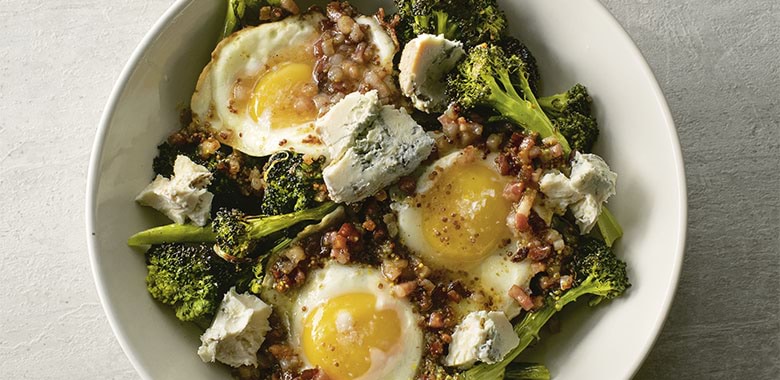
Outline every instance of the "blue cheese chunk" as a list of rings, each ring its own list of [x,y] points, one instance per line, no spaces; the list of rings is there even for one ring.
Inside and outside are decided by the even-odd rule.
[[[371,91],[365,94],[357,92],[349,94],[333,106],[327,113],[317,120],[316,127],[321,139],[327,144],[331,162],[339,160],[354,143],[360,132],[371,127],[378,116],[382,107],[376,91]]]
[[[455,67],[457,63],[465,54],[462,43],[445,39],[442,35],[421,34],[407,43],[402,53],[399,65],[400,72],[399,77],[400,87],[403,94],[411,99],[415,108],[428,113],[443,111],[447,105],[445,76]]]
[[[216,360],[233,367],[248,366],[257,366],[257,352],[264,341],[265,336],[270,329],[269,318],[273,308],[252,294],[238,294],[233,287],[229,292],[225,294],[218,312],[211,325],[201,337],[202,344],[198,350],[198,354],[204,362],[212,362]]]
[[[455,329],[453,333],[448,355],[444,359],[443,365],[465,369],[471,367],[478,361],[490,364],[501,361],[506,355],[510,351],[518,345],[520,341],[509,320],[503,312],[495,311],[478,311],[469,313]]]
[[[602,158],[594,154],[582,154],[577,152],[572,163],[571,175],[568,177],[556,170],[550,170],[543,175],[540,181],[540,189],[545,195],[544,205],[549,209],[558,214],[565,213],[566,207],[570,207],[582,234],[588,233],[595,226],[604,204],[616,191],[617,174],[611,170]]]
[[[184,224],[189,220],[200,226],[205,226],[209,219],[213,194],[206,190],[212,178],[212,174],[203,166],[196,164],[188,157],[179,154],[174,162],[173,173],[170,179],[159,175],[136,197],[136,201],[142,205],[152,207],[164,214],[177,224]]]
[[[434,142],[414,120],[403,109],[396,109],[390,106],[378,106],[376,91],[372,91],[364,95],[357,93],[350,94],[334,106],[318,123],[318,130],[324,141],[331,149],[331,159],[323,171],[323,177],[331,198],[336,202],[353,203],[372,195],[396,181],[400,177],[411,173],[431,153]],[[363,96],[365,100],[355,100]]]

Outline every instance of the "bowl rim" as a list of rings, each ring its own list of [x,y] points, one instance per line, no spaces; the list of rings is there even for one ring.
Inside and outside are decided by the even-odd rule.
[[[647,358],[652,348],[657,341],[666,322],[677,291],[682,268],[685,251],[687,224],[687,185],[683,157],[676,126],[672,117],[670,109],[656,77],[643,54],[633,39],[607,8],[599,0],[590,0],[594,7],[594,11],[599,13],[620,35],[615,37],[624,40],[631,52],[638,57],[639,69],[649,80],[649,84],[666,125],[666,130],[672,146],[672,153],[675,166],[675,172],[679,185],[677,189],[679,215],[675,259],[673,263],[671,273],[660,312],[656,315],[656,319],[652,327],[652,339],[647,340],[641,350],[642,354],[637,359],[632,370],[627,378],[633,378],[637,373]]]
[[[96,219],[96,205],[99,177],[100,162],[106,137],[120,98],[127,86],[130,78],[150,47],[165,29],[192,0],[176,0],[152,26],[139,43],[124,66],[111,91],[102,113],[93,143],[87,174],[86,201],[86,233],[90,264],[99,299],[112,330],[126,356],[137,372],[145,379],[153,378],[141,363],[129,345],[128,339],[119,327],[119,323],[114,310],[110,305],[103,273],[99,269],[98,241],[95,233]],[[630,36],[604,5],[597,0],[588,0],[595,11],[619,33],[615,38],[623,39],[632,54],[638,58],[639,69],[647,79],[658,107],[661,113],[671,145],[676,177],[679,184],[677,191],[679,215],[676,248],[676,253],[661,308],[652,326],[652,339],[646,340],[628,378],[634,377],[654,346],[666,321],[677,290],[685,252],[687,224],[687,186],[683,158],[676,127],[665,97],[653,72],[644,56]]]
[[[98,244],[96,234],[96,205],[99,177],[100,162],[107,133],[120,99],[128,84],[130,78],[139,64],[151,46],[166,28],[192,0],[176,0],[155,22],[136,47],[125,64],[111,91],[101,116],[92,149],[87,176],[86,203],[86,228],[90,265],[100,301],[112,330],[126,356],[132,365],[143,379],[152,379],[151,375],[138,359],[129,344],[128,339],[119,327],[119,323],[114,310],[109,302],[104,275],[99,269]]]

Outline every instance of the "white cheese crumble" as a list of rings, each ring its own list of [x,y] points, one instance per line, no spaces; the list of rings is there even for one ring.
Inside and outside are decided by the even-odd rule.
[[[248,365],[257,366],[257,353],[265,338],[266,333],[271,329],[268,320],[273,308],[254,295],[236,293],[235,288],[231,288],[224,296],[218,312],[211,325],[201,337],[202,344],[198,350],[198,354],[204,362],[212,362],[216,360],[233,367]]]
[[[443,365],[464,369],[472,366],[479,361],[490,364],[501,361],[508,352],[518,345],[520,341],[507,317],[503,312],[495,311],[477,311],[469,313],[457,327],[452,335],[452,341],[449,347],[449,353],[444,359]]]
[[[399,82],[402,93],[411,99],[415,108],[428,113],[443,111],[447,105],[445,75],[455,67],[457,63],[465,54],[461,42],[447,40],[441,35],[421,34],[407,43],[402,53],[399,65]]]
[[[213,194],[205,189],[210,183],[212,176],[208,169],[195,163],[188,157],[179,154],[175,161],[171,178],[169,179],[159,175],[136,197],[136,201],[142,205],[151,207],[159,211],[178,224],[184,224],[188,219],[200,226],[205,226],[209,219]]]
[[[573,163],[570,178],[556,170],[551,170],[545,173],[539,183],[540,189],[546,196],[544,204],[558,214],[565,213],[566,207],[570,207],[582,234],[588,233],[595,225],[601,212],[603,205],[616,191],[617,174],[611,170],[602,158],[594,154],[583,154],[576,152]]]
[[[330,161],[323,171],[323,178],[332,199],[337,202],[353,203],[372,195],[383,188],[393,183],[399,178],[412,172],[432,151],[434,142],[412,118],[403,110],[396,109],[391,106],[381,106],[376,91],[371,91],[365,94],[353,93],[348,95],[330,109],[326,115],[317,121],[317,129],[324,142],[330,147]]]

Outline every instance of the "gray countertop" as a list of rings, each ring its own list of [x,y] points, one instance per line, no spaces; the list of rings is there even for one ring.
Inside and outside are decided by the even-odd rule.
[[[780,379],[780,80],[780,4],[775,0],[634,1],[602,0],[632,36],[652,67],[668,100],[679,134],[687,173],[689,208],[688,242],[681,281],[668,321],[636,379]],[[0,106],[0,240],[3,280],[0,286],[0,362],[0,379],[138,379],[112,334],[98,300],[89,267],[84,230],[84,194],[87,163],[98,120],[107,97],[123,65],[139,40],[172,1],[108,2],[93,0],[53,0],[46,2],[0,2]]]

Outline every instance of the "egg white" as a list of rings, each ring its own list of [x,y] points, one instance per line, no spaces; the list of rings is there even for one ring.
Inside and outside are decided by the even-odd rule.
[[[354,380],[379,380],[412,379],[416,373],[422,354],[423,341],[422,332],[417,322],[417,317],[408,301],[394,297],[391,293],[391,286],[377,269],[363,266],[348,266],[332,263],[325,267],[310,273],[306,283],[300,290],[291,310],[290,344],[301,349],[300,355],[306,366],[312,367],[310,360],[306,357],[302,347],[304,324],[309,313],[313,312],[319,307],[335,297],[352,293],[367,293],[376,297],[376,310],[395,310],[400,320],[402,333],[397,345],[390,354],[372,351],[372,366],[367,373]]]

